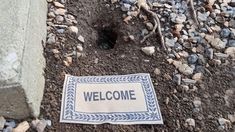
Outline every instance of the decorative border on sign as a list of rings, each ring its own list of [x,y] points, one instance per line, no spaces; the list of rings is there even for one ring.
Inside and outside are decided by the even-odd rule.
[[[66,76],[67,78],[64,87],[65,91],[64,100],[66,97],[66,101],[62,106],[62,111],[61,116],[63,121],[65,120],[72,121],[76,122],[77,121],[90,123],[88,122],[108,122],[106,123],[115,122],[130,122],[157,121],[162,122],[162,119],[159,107],[157,101],[156,97],[149,74],[133,74],[132,75],[128,75],[106,76],[92,76],[82,77]],[[90,83],[88,84],[97,83],[136,83],[134,82],[138,82],[142,84],[143,91],[144,91],[147,108],[147,112],[127,112],[107,113],[109,114],[103,113],[84,113],[76,112],[75,109],[75,101],[76,84],[79,83]]]

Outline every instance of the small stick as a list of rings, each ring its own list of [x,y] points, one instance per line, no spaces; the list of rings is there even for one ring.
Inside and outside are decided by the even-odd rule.
[[[158,27],[158,31],[160,38],[162,46],[163,47],[166,52],[167,50],[165,43],[164,38],[162,34],[161,29],[160,21],[157,15],[156,19],[158,24],[157,23]]]
[[[148,38],[155,33],[156,30],[158,26],[157,21],[154,19],[153,18],[154,22],[154,26],[152,30],[148,35],[144,36],[144,37],[140,42],[142,43]]]
[[[154,23],[154,27],[152,31],[141,40],[141,44],[142,43],[155,32],[156,28],[158,29],[158,33],[160,37],[162,47],[163,47],[166,52],[167,48],[166,49],[164,38],[162,34],[161,29],[160,21],[156,13],[148,9],[144,6],[141,6],[141,8],[145,10],[147,12],[153,17]]]
[[[193,15],[193,17],[197,25],[199,26],[199,22],[198,21],[196,12],[194,8],[194,4],[193,0],[189,0],[191,9],[192,9]]]

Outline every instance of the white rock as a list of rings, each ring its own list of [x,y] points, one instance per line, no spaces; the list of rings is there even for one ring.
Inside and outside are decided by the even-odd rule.
[[[145,24],[147,29],[150,30],[154,29],[153,28],[153,24],[150,22],[148,22]]]
[[[208,42],[209,44],[210,42],[211,46],[217,49],[224,49],[226,45],[226,42],[224,42],[219,38],[214,38],[214,36],[212,35],[206,35],[205,38]]]
[[[47,125],[47,121],[43,119],[44,120],[40,120],[36,127],[37,132],[44,132],[44,128],[45,129]]]
[[[173,60],[173,62],[172,62],[174,66],[178,69],[182,64],[182,62],[181,61],[177,61]]]
[[[225,51],[225,53],[233,58],[235,58],[235,47],[228,47]]]
[[[77,48],[80,53],[81,51],[82,53],[83,49],[82,45],[78,44],[80,45],[77,45]]]
[[[20,125],[19,123],[17,127],[13,129],[13,132],[26,132],[30,127],[29,123],[27,121],[23,121],[25,122],[21,122]]]
[[[6,120],[5,119],[3,116],[0,116],[0,131],[3,130]]]
[[[193,68],[192,68],[186,64],[183,64],[179,66],[178,69],[179,71],[185,75],[189,75],[193,74]]]
[[[212,46],[217,49],[224,49],[226,46],[226,42],[223,42],[220,38],[216,38],[212,40],[211,45]]]
[[[52,53],[57,54],[61,52],[57,49],[52,49]]]
[[[228,114],[228,118],[233,124],[235,121],[235,111],[233,115],[232,114]]]
[[[155,52],[155,47],[154,46],[150,46],[148,47],[144,47],[140,49],[147,55],[153,55]]]
[[[54,18],[55,17],[55,13],[53,12],[49,12],[48,15],[48,17]]]
[[[185,124],[186,122],[186,126],[190,126],[195,127],[195,120],[191,118],[187,118],[189,119],[186,119]]]
[[[176,16],[175,22],[179,24],[183,23],[184,22],[185,22],[187,17],[183,14],[180,14]]]
[[[195,80],[189,79],[185,78],[187,79],[182,79],[182,82],[187,85],[190,84],[195,84],[197,82]]]
[[[197,73],[193,75],[192,78],[194,80],[198,81],[202,79],[202,73]]]
[[[155,68],[154,72],[156,75],[160,75],[161,73],[160,69],[156,68]]]
[[[130,40],[134,41],[135,39],[136,38],[132,35],[130,35],[128,36]]]
[[[231,97],[232,97],[235,92],[235,90],[233,89],[230,89],[226,90],[224,98],[225,102],[225,105],[229,107],[230,105],[230,101],[229,101]]]
[[[60,8],[64,8],[64,5],[58,2],[55,1],[53,2],[56,7]]]
[[[224,129],[232,128],[231,127],[231,122],[228,120],[223,118],[219,118],[218,121],[220,125],[220,126],[224,127]]]
[[[57,15],[65,15],[65,14],[67,11],[66,10],[62,8],[57,8],[59,9],[56,9],[54,13]]]
[[[60,15],[58,15],[56,16],[56,20],[58,23],[62,23],[64,21],[64,17]]]
[[[69,32],[72,33],[77,34],[78,32],[78,28],[75,26],[72,26],[68,27]]]
[[[83,43],[85,42],[85,40],[83,36],[79,35],[78,40]]]
[[[46,120],[47,126],[50,127],[52,126],[52,121],[50,120]]]
[[[216,0],[208,0],[209,5],[214,5],[214,4]]]
[[[170,58],[166,60],[168,61],[167,62],[170,64],[171,64],[175,61],[174,60]]]
[[[112,5],[113,4],[119,1],[117,0],[111,0]]]
[[[49,1],[49,3],[53,1],[54,0],[47,0],[48,3]]]
[[[197,98],[193,101],[193,103],[195,108],[200,108],[202,103],[201,104],[201,100]]]
[[[47,43],[50,44],[54,44],[56,41],[56,36],[52,33],[51,32],[48,36]]]

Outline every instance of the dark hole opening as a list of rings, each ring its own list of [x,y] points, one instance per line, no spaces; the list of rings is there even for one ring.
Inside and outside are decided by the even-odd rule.
[[[106,50],[113,49],[116,43],[118,35],[114,28],[110,26],[106,26],[108,27],[102,27],[102,28],[98,30],[98,46],[102,49]]]

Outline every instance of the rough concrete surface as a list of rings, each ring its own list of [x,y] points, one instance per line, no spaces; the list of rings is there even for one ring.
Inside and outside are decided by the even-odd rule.
[[[45,0],[2,0],[0,6],[0,64],[0,115],[11,118],[20,119],[30,116],[38,116],[40,112],[40,104],[42,99],[44,87],[44,83],[43,70],[45,64],[43,54],[42,41],[46,42],[45,41],[46,33],[46,20],[47,4]]]

